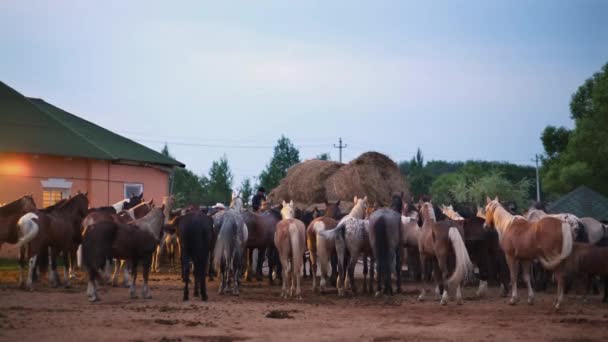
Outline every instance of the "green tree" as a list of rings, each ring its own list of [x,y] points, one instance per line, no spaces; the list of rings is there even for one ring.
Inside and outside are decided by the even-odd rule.
[[[400,171],[406,178],[406,180],[409,184],[411,193],[414,197],[414,199],[419,199],[421,196],[429,194],[432,182],[432,178],[425,167],[424,158],[419,147],[416,154],[409,162],[403,162],[399,164]]]
[[[184,168],[174,167],[173,170],[170,181],[172,182],[172,193],[175,197],[175,207],[183,207],[191,204],[198,205],[203,204],[206,196],[206,192],[203,186],[202,186],[200,178],[191,171]],[[168,145],[166,143],[161,151],[161,154],[173,158],[169,151]]]
[[[281,136],[274,148],[274,153],[270,162],[260,175],[259,180],[261,184],[268,192],[272,191],[286,175],[289,167],[300,162],[299,151],[287,137]]]
[[[249,206],[248,205],[250,201],[250,198],[253,194],[253,189],[250,178],[245,178],[241,183],[240,188],[239,186],[239,191],[243,200],[245,206]]]
[[[542,139],[546,157],[543,161],[542,178],[545,190],[556,196],[570,191],[580,185],[586,185],[608,196],[608,146],[608,141],[605,137],[608,130],[608,62],[573,94],[570,105],[571,117],[575,122],[575,126],[573,130],[547,128],[543,131]]]
[[[222,156],[219,161],[214,161],[211,166],[209,173],[208,180],[205,181],[208,193],[207,201],[209,205],[217,202],[222,203],[230,203],[232,194],[232,185],[233,177],[226,156]]]
[[[321,154],[320,154],[316,156],[316,159],[320,160],[324,160],[327,161],[331,160],[330,154],[326,152]]]

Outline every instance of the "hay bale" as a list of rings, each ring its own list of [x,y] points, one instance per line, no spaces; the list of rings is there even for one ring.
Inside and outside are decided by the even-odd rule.
[[[371,204],[379,206],[383,206],[390,205],[391,194],[402,192],[407,195],[408,189],[404,178],[401,174],[397,164],[385,155],[375,152],[368,152],[363,154],[336,172],[327,180],[326,187],[326,196],[333,198],[349,199],[355,196],[367,196]]]
[[[309,207],[311,203],[323,203],[326,199],[332,201],[338,200],[351,201],[354,196],[368,196],[371,204],[380,205],[389,205],[391,193],[403,192],[407,194],[408,190],[405,180],[401,174],[396,163],[386,156],[376,152],[366,152],[348,164],[343,164],[335,162],[318,160],[309,160],[296,165],[289,169],[286,177],[281,181],[280,185],[269,194],[269,199],[274,203],[279,203],[283,200],[293,200],[297,203],[301,203],[304,208]]]

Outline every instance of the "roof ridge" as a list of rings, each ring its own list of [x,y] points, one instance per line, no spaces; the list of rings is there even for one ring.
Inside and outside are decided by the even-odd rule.
[[[109,156],[111,160],[118,159],[114,155],[105,149],[99,146],[81,133],[71,127],[60,120],[52,114],[41,108],[32,103],[32,104],[38,108],[45,114],[73,133],[80,137],[86,141],[92,146]],[[48,105],[53,107],[59,110],[59,108],[47,102],[43,99],[39,98],[31,98],[24,96],[29,103],[32,100],[36,100],[41,101]],[[65,110],[63,111],[69,114],[73,115]]]

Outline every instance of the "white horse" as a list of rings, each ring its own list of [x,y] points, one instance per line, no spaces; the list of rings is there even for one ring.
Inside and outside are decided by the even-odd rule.
[[[579,228],[583,226],[581,220],[576,216],[572,214],[567,213],[553,214],[549,214],[539,209],[531,208],[524,214],[524,218],[531,222],[537,222],[542,218],[547,216],[557,218],[568,224],[572,233],[573,237],[578,236]]]
[[[306,248],[305,227],[303,222],[294,218],[295,212],[293,201],[289,203],[283,202],[283,207],[281,210],[282,220],[277,223],[274,240],[282,266],[283,276],[283,280],[281,296],[284,298],[291,297],[295,294],[298,299],[301,299],[301,273],[303,256]],[[288,292],[288,285],[290,288]]]
[[[603,224],[595,219],[590,217],[584,217],[580,219],[580,220],[584,228],[588,238],[590,244],[595,244],[604,238],[608,238],[608,225]]]

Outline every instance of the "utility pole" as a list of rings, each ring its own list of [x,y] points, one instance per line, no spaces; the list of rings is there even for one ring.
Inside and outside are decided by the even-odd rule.
[[[536,198],[537,202],[539,202],[541,201],[540,194],[540,188],[539,169],[539,158],[538,154],[535,154],[535,159],[534,159],[536,166]]]
[[[339,162],[342,163],[342,150],[346,148],[347,146],[347,145],[342,143],[342,139],[340,136],[339,140],[339,144],[337,145],[334,144],[334,148],[338,148],[339,150]]]

